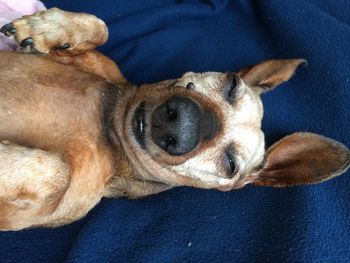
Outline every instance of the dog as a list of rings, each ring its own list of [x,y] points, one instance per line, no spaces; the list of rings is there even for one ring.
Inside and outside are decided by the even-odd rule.
[[[328,138],[310,133],[295,133],[280,140],[265,151],[264,134],[260,128],[264,109],[259,95],[290,79],[298,67],[307,63],[304,59],[269,60],[235,72],[219,73],[215,72],[199,73],[189,72],[177,79],[136,86],[126,80],[115,63],[94,49],[108,40],[108,31],[105,23],[93,15],[68,12],[54,8],[17,19],[2,27],[0,31],[7,36],[15,39],[25,52],[0,52],[0,230],[16,230],[35,227],[55,227],[70,223],[83,217],[104,197],[121,197],[138,198],[157,193],[179,186],[188,186],[226,191],[241,188],[248,184],[278,187],[318,183],[344,173],[350,165],[350,152],[343,144]]]

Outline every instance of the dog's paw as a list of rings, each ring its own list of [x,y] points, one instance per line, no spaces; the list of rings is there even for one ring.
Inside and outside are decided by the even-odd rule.
[[[8,24],[4,25],[0,30],[6,36],[14,38],[17,43],[21,46],[24,51],[31,52],[48,53],[51,51],[64,50],[81,52],[93,48],[106,41],[108,33],[106,26],[102,21],[94,16],[86,14],[80,14],[63,11],[57,8],[53,8],[47,10],[41,11],[34,14],[17,19]]]
[[[66,18],[61,10],[55,8],[35,13],[34,15],[24,16],[9,23],[3,26],[0,31],[8,37],[12,37],[21,46],[23,50],[31,52],[38,51],[36,52],[47,53],[54,49],[63,49],[71,47],[69,43],[65,42],[69,37],[69,31],[66,27],[62,26],[63,22]]]

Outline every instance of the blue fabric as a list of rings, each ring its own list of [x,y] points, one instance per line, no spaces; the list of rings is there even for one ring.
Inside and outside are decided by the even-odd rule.
[[[304,0],[283,1],[279,0],[260,1],[190,0],[186,1],[92,0],[77,1],[67,0],[45,0],[45,4],[50,7],[95,14],[107,22],[110,30],[110,41],[100,50],[117,61],[128,79],[137,83],[150,82],[177,77],[187,71],[223,71],[234,70],[270,58],[307,58],[310,66],[299,70],[293,79],[274,91],[263,96],[265,114],[263,125],[268,145],[295,131],[310,131],[334,138],[350,147],[350,124],[348,112],[350,108],[350,45],[350,1]],[[350,262],[350,172],[342,176],[319,185],[281,189],[247,187],[241,190],[229,192],[180,188],[140,200],[104,200],[84,219],[74,224],[56,229],[36,229],[17,232],[0,233],[0,262],[239,262]]]

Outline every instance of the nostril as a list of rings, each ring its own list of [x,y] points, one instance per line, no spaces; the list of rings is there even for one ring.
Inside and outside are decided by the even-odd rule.
[[[172,121],[176,119],[177,117],[177,111],[175,109],[171,108],[169,104],[167,104],[167,119],[168,121]]]
[[[171,145],[175,145],[176,143],[176,139],[172,136],[168,136],[166,140],[167,140],[167,144],[170,146]]]
[[[172,135],[168,135],[163,137],[158,140],[158,144],[163,150],[167,151],[172,150],[169,148],[174,148],[176,145],[176,140]]]

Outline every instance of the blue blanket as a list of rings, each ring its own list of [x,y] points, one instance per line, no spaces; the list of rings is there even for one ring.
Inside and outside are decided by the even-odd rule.
[[[288,58],[301,57],[309,60],[309,66],[299,70],[292,80],[274,91],[263,96],[265,111],[263,127],[268,145],[287,134],[299,131],[310,131],[334,138],[350,147],[350,122],[349,118],[350,102],[350,0],[302,0],[285,1],[277,0],[262,1],[236,0],[164,0],[158,1],[116,0],[45,0],[47,7],[55,6],[67,10],[92,13],[106,21],[110,30],[110,41],[100,50],[117,61],[126,77],[134,83],[152,82],[164,79],[177,77],[187,71],[224,71],[235,70],[268,58]],[[140,200],[104,200],[83,219],[71,225],[55,229],[35,229],[16,232],[0,232],[0,262],[225,262],[350,262],[350,172],[323,184],[282,189],[247,187],[241,190],[229,192],[180,188]]]

